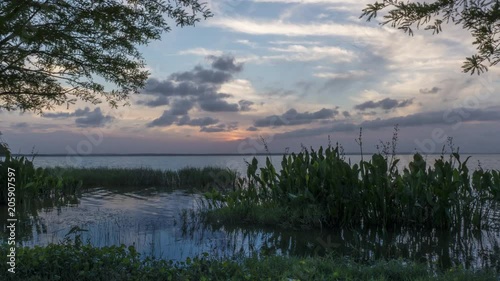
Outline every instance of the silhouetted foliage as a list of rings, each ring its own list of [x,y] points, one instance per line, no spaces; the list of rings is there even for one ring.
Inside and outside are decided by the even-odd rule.
[[[382,25],[390,24],[391,26],[402,30],[410,35],[413,35],[413,26],[419,28],[423,25],[425,30],[432,30],[434,35],[442,31],[442,23],[449,23],[460,24],[464,29],[468,30],[475,39],[473,43],[477,49],[477,53],[467,58],[462,67],[464,72],[477,73],[478,75],[488,70],[487,65],[493,66],[500,62],[500,40],[499,36],[500,28],[500,1],[488,0],[439,0],[428,3],[422,1],[418,2],[405,2],[393,0],[385,0],[367,5],[360,18],[366,17],[368,21],[376,17],[378,12],[385,9],[390,9],[386,15],[384,15]]]
[[[205,5],[195,0],[140,0],[21,0],[21,1],[0,1],[0,108],[10,110],[33,111],[39,113],[58,105],[74,103],[78,99],[96,104],[103,98],[112,106],[116,107],[118,102],[124,102],[130,94],[138,93],[144,85],[149,73],[144,67],[144,61],[137,47],[159,39],[164,31],[168,32],[170,28],[167,18],[173,20],[177,26],[193,26],[202,17],[206,19],[212,15]],[[113,84],[117,88],[109,89],[108,84]]]

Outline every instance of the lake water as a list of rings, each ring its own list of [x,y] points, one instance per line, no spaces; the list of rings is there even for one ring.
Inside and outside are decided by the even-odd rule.
[[[150,188],[139,190],[127,190],[93,189],[84,193],[78,201],[63,207],[54,207],[50,202],[38,208],[26,211],[29,215],[19,220],[18,241],[27,246],[42,245],[61,242],[73,227],[77,226],[85,231],[78,232],[84,242],[88,241],[96,246],[121,245],[134,245],[140,253],[173,260],[182,260],[205,253],[216,256],[248,255],[252,253],[263,253],[287,255],[321,255],[331,251],[365,260],[376,258],[404,258],[424,262],[433,268],[439,267],[444,268],[459,264],[469,268],[492,267],[500,272],[500,213],[494,219],[494,227],[489,230],[451,233],[446,231],[419,231],[404,229],[386,231],[374,229],[364,230],[352,230],[346,229],[293,231],[270,228],[215,226],[201,224],[190,212],[199,208],[201,196],[180,191],[163,191]],[[220,166],[235,169],[245,175],[246,161],[251,161],[252,157],[228,156],[92,156],[79,158],[78,165],[65,157],[36,157],[34,163],[38,166],[120,167],[125,168],[145,167],[173,170],[188,167]],[[472,155],[470,168],[476,167],[479,160],[483,169],[500,169],[500,155]],[[7,209],[0,205],[0,224],[6,222]],[[281,156],[272,156],[273,164],[280,164]],[[359,161],[359,156],[345,156],[353,162]],[[430,162],[440,156],[432,155],[427,157]],[[258,156],[259,163],[264,163],[265,156]],[[401,155],[403,165],[409,156]],[[7,225],[0,225],[5,230]]]
[[[405,229],[386,231],[373,229],[367,230],[351,230],[345,229],[296,231],[268,228],[215,226],[205,225],[199,222],[197,218],[182,210],[196,210],[199,205],[200,195],[189,194],[179,191],[158,191],[154,189],[146,189],[127,192],[117,192],[105,189],[95,189],[83,194],[78,203],[64,207],[45,207],[34,217],[19,219],[17,241],[26,246],[43,245],[62,242],[73,227],[77,226],[85,231],[79,232],[83,241],[98,246],[121,245],[134,245],[141,254],[179,261],[205,253],[215,256],[249,255],[255,253],[303,256],[321,254],[332,251],[364,260],[376,258],[404,258],[427,263],[432,268],[444,268],[460,264],[468,268],[489,267],[496,268],[500,273],[500,225],[489,231],[472,231],[455,233],[435,231],[417,231]],[[6,222],[6,208],[0,208],[0,222]]]
[[[246,165],[245,161],[251,162],[254,156],[54,156],[38,156],[34,158],[34,165],[42,167],[48,167],[61,166],[66,167],[70,166],[83,167],[108,167],[131,168],[147,167],[155,169],[171,170],[175,170],[187,167],[199,167],[212,166],[227,167],[239,171],[242,175],[246,175]],[[469,155],[465,154],[460,157],[463,160],[470,156],[468,163],[469,168],[474,169],[478,167],[479,163],[483,169],[496,169],[500,170],[500,154],[475,154]],[[412,159],[413,155],[396,155],[400,160],[398,167],[406,166]],[[278,155],[269,156],[272,162],[276,167],[280,167],[282,156]],[[345,155],[346,161],[351,161],[351,163],[359,163],[361,157],[358,155]],[[440,157],[439,155],[429,155],[425,157],[429,164]],[[267,156],[255,156],[260,164],[264,164]],[[365,156],[364,160],[368,160],[370,156]]]

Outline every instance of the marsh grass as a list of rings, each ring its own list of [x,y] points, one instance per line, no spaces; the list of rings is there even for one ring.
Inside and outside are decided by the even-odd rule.
[[[395,146],[397,142],[397,128],[391,143],[383,144],[381,152],[372,155],[371,159],[352,165],[346,162],[339,145],[317,150],[304,148],[299,154],[283,155],[280,169],[274,166],[268,157],[264,166],[260,169],[256,157],[248,165],[246,178],[238,180],[238,189],[228,192],[213,191],[205,194],[204,216],[230,222],[240,221],[261,224],[271,224],[277,222],[282,225],[289,226],[327,227],[344,226],[358,228],[373,227],[382,227],[386,228],[407,226],[455,230],[478,229],[487,228],[491,223],[491,216],[500,203],[500,171],[470,170],[467,166],[468,159],[462,159],[458,152],[452,151],[448,159],[443,155],[432,164],[428,164],[420,154],[416,153],[410,163],[400,171],[397,165],[399,160],[395,158]],[[361,130],[358,144],[362,147]]]
[[[135,168],[131,169],[102,167],[94,168],[66,168],[57,167],[53,168],[45,168],[48,172],[61,175],[64,178],[73,178],[82,181],[84,188],[104,187],[117,189],[130,187],[134,188],[151,187],[182,188],[194,190],[205,190],[214,189],[221,190],[234,188],[238,176],[236,172],[226,168],[212,167],[196,168],[188,167],[175,171],[165,170],[157,170],[149,168]]]
[[[8,175],[8,168],[13,169],[15,175],[13,183],[15,186],[16,207],[29,206],[32,201],[37,200],[51,200],[63,204],[74,200],[79,193],[83,182],[70,177],[65,177],[46,169],[33,167],[33,161],[25,157],[12,157],[9,150],[7,150],[3,159],[0,163],[0,205],[7,203],[7,192],[9,176]]]

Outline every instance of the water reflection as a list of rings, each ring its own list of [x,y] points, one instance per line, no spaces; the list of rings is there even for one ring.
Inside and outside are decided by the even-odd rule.
[[[309,230],[299,231],[249,227],[245,228],[202,224],[191,210],[196,210],[199,206],[200,195],[185,193],[181,191],[163,191],[151,188],[142,190],[124,190],[95,189],[86,193],[78,200],[74,198],[61,204],[45,201],[32,204],[23,210],[24,214],[19,220],[17,240],[26,246],[42,245],[61,242],[72,227],[77,226],[85,230],[78,233],[83,241],[87,241],[96,246],[119,245],[135,245],[138,251],[144,254],[167,259],[180,260],[199,255],[205,252],[215,256],[249,255],[253,253],[302,256],[315,255],[323,255],[331,251],[363,261],[384,258],[404,258],[427,263],[431,268],[447,268],[453,265],[462,265],[467,268],[491,267],[500,272],[500,233],[497,228],[487,231],[444,232],[403,229],[387,231],[376,229],[359,230],[339,229],[316,231]],[[7,215],[6,209],[0,209],[1,216]],[[5,218],[1,217],[0,222],[5,223]]]

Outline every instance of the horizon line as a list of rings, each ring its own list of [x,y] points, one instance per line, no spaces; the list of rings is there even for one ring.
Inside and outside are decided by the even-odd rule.
[[[111,156],[266,156],[289,155],[293,153],[297,154],[301,152],[290,152],[286,153],[107,153],[85,154],[72,154],[50,153],[11,153],[12,156],[16,156],[53,157],[88,157]],[[411,152],[402,152],[400,153],[396,153],[396,155],[413,155],[417,153],[424,155],[449,155],[452,153],[433,152],[435,153]],[[460,155],[470,154],[475,155],[492,155],[500,154],[500,152],[459,152]],[[347,156],[358,155],[362,156],[359,152],[346,152],[342,154]],[[377,154],[377,152],[367,152],[362,155],[369,155]],[[5,155],[0,155],[1,157]]]

